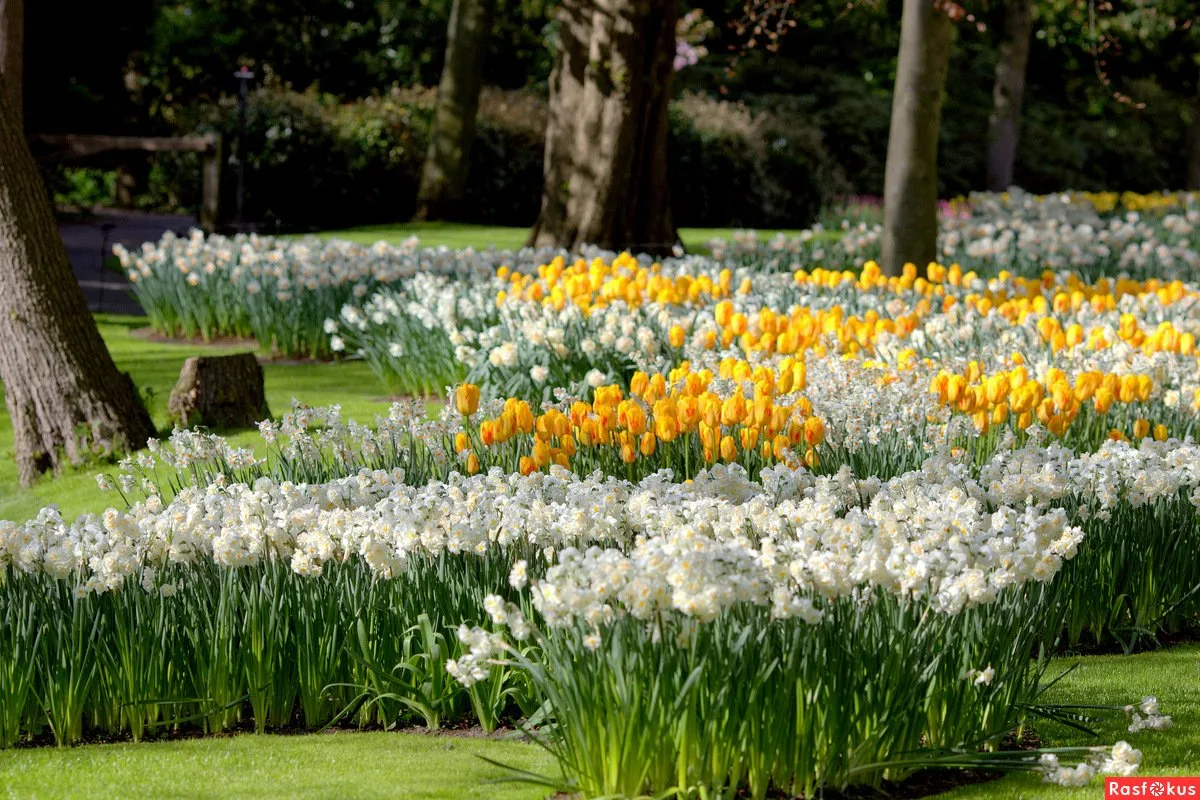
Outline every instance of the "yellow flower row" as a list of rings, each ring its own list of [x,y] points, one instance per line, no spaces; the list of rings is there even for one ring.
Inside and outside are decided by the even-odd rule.
[[[513,441],[521,453],[519,468],[525,474],[556,464],[569,468],[580,451],[596,457],[610,451],[626,464],[654,456],[660,444],[680,441],[685,448],[697,440],[704,462],[736,461],[742,453],[751,453],[766,462],[788,460],[792,452],[804,451],[804,461],[811,466],[816,464],[815,448],[825,440],[825,422],[812,414],[812,405],[806,398],[793,396],[787,405],[778,400],[803,388],[805,382],[804,362],[787,358],[776,371],[741,362],[721,364],[722,376],[753,382],[753,395],[747,398],[740,387],[723,399],[709,388],[715,376],[708,369],[694,372],[685,364],[666,375],[635,373],[628,396],[619,386],[612,385],[596,388],[592,402],[575,401],[566,412],[552,408],[538,415],[528,402],[510,397],[498,416],[477,421],[473,431],[481,448],[494,448]],[[478,388],[468,384],[458,387],[456,398],[459,411],[469,419],[478,411]],[[462,431],[454,444],[459,453],[467,452],[468,473],[481,468],[468,431]]]
[[[874,353],[877,336],[885,333],[905,339],[932,311],[930,298],[922,298],[906,312],[893,318],[881,317],[875,310],[849,317],[840,305],[818,310],[798,306],[788,314],[779,314],[767,307],[751,314],[735,311],[732,302],[724,299],[713,308],[719,332],[709,332],[700,344],[707,348],[728,348],[736,342],[744,352],[757,351],[786,354],[800,353],[811,350],[823,356],[827,337],[834,336],[837,352],[847,354]],[[1077,311],[1086,302],[1099,311],[1114,309],[1121,294],[1156,293],[1165,305],[1176,302],[1189,295],[1179,281],[1164,285],[1154,281],[1130,281],[1118,288],[1102,280],[1093,285],[1055,293],[1051,299],[1041,294],[1004,299],[1005,292],[968,294],[962,302],[984,315],[993,309],[1014,324],[1021,324],[1031,315],[1038,316],[1038,331],[1054,352],[1085,343],[1094,350],[1113,345],[1099,325],[1086,332],[1078,322],[1065,326],[1051,314]],[[1178,330],[1169,322],[1160,323],[1154,331],[1141,330],[1136,317],[1125,313],[1120,319],[1119,338],[1148,353],[1163,351],[1189,355],[1197,352],[1194,334]],[[945,311],[959,302],[954,295],[943,295],[939,306]],[[673,335],[671,344],[682,345],[682,330],[678,342]]]
[[[909,335],[930,312],[929,302],[923,299],[908,313],[892,318],[881,317],[875,310],[869,310],[861,317],[854,315],[847,317],[841,306],[815,310],[805,307],[796,307],[788,314],[779,314],[766,307],[751,315],[735,311],[729,300],[719,302],[713,311],[720,333],[710,331],[701,344],[708,349],[716,348],[718,341],[723,348],[728,348],[736,340],[744,352],[758,351],[786,355],[801,354],[811,349],[817,355],[825,356],[827,336],[835,337],[837,352],[855,354],[862,352],[873,353],[875,340],[883,332],[904,338]]]
[[[1120,316],[1117,338],[1149,354],[1160,352],[1169,352],[1189,356],[1197,354],[1195,335],[1189,332],[1182,332],[1169,321],[1161,322],[1151,333],[1141,328],[1137,319],[1131,313]],[[1038,332],[1054,352],[1086,344],[1089,349],[1102,350],[1112,345],[1104,328],[1097,326],[1085,332],[1081,324],[1073,323],[1064,327],[1055,317],[1043,317],[1037,322]]]
[[[1101,192],[1074,191],[1066,193],[1072,203],[1089,203],[1101,214],[1111,213],[1120,208],[1134,212],[1161,211],[1182,208],[1200,202],[1200,194],[1193,192],[1156,192],[1145,194],[1133,192]],[[951,208],[971,206],[969,199],[960,197],[951,201]],[[1058,199],[1061,195],[1032,195],[1033,200],[1041,203],[1051,198]],[[1004,202],[1008,203],[1012,197],[1007,191],[1000,196]]]
[[[726,268],[716,276],[665,276],[658,264],[643,267],[627,252],[608,262],[598,259],[568,263],[561,256],[538,268],[536,276],[500,268],[497,275],[509,283],[498,295],[497,302],[541,302],[561,310],[569,302],[586,313],[619,300],[633,307],[652,302],[676,304],[713,305],[718,331],[707,331],[698,345],[710,349],[730,347],[736,342],[745,354],[754,351],[792,355],[812,350],[823,356],[827,336],[835,336],[837,353],[874,355],[877,336],[886,333],[905,338],[935,309],[945,312],[959,303],[984,315],[995,311],[1014,324],[1023,324],[1030,315],[1040,317],[1039,330],[1054,351],[1086,343],[1097,350],[1112,345],[1099,327],[1085,333],[1079,324],[1064,326],[1049,315],[1074,313],[1086,305],[1097,311],[1113,311],[1122,297],[1154,295],[1165,306],[1194,296],[1181,281],[1102,279],[1090,284],[1073,275],[1061,276],[1048,271],[1040,278],[1018,278],[1001,271],[998,288],[964,294],[947,292],[947,287],[971,286],[978,276],[956,265],[929,264],[923,277],[911,263],[900,276],[884,276],[876,262],[868,261],[860,271],[798,270],[793,279],[833,289],[848,283],[859,291],[884,291],[897,294],[914,293],[920,297],[902,315],[885,319],[872,309],[861,316],[849,314],[840,306],[817,310],[799,307],[785,314],[766,307],[753,314],[737,311],[731,301],[733,274]],[[1195,349],[1195,338],[1164,323],[1155,332],[1138,331],[1136,320],[1128,314],[1122,318],[1121,338],[1148,352],[1163,350],[1190,355]],[[683,326],[673,325],[667,337],[674,348],[682,347],[688,338]],[[751,289],[748,277],[736,291],[745,294]]]
[[[539,268],[536,275],[521,273],[502,266],[497,272],[499,279],[508,281],[508,288],[500,291],[497,297],[497,304],[514,301],[541,302],[560,310],[569,302],[587,313],[596,308],[602,308],[615,301],[622,301],[633,308],[648,302],[706,305],[731,293],[732,271],[722,269],[715,279],[707,275],[670,277],[663,274],[659,263],[644,267],[627,252],[616,257],[609,263],[597,258],[589,262],[579,259],[568,265],[562,256]]]
[[[1058,368],[1049,369],[1045,384],[1032,377],[1019,355],[1013,356],[1018,365],[1010,370],[984,374],[982,365],[972,360],[963,374],[942,370],[930,381],[930,392],[936,395],[939,403],[971,416],[981,434],[994,425],[1004,424],[1012,415],[1016,429],[1025,430],[1036,419],[1055,435],[1061,437],[1087,403],[1102,417],[1117,403],[1128,404],[1148,401],[1154,384],[1148,375],[1102,373],[1094,371],[1079,374],[1072,384]]]

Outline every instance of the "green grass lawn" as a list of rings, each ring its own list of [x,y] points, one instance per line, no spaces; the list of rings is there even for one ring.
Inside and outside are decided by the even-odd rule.
[[[339,238],[369,244],[382,240],[395,244],[416,234],[424,245],[432,247],[443,246],[462,249],[467,247],[482,248],[493,246],[499,249],[514,250],[524,246],[529,229],[520,227],[505,227],[436,222],[432,223],[400,223],[385,225],[358,227],[345,230],[324,232],[318,235],[325,238]],[[688,252],[708,252],[708,242],[715,238],[730,238],[736,228],[683,228],[678,232]],[[763,230],[758,232],[760,240],[769,240],[779,231]],[[796,234],[798,230],[787,230],[787,234]]]
[[[245,798],[301,797],[388,798],[535,800],[548,794],[539,786],[488,783],[504,773],[477,757],[483,755],[501,763],[549,776],[558,774],[552,761],[540,748],[518,742],[394,733],[342,733],[293,736],[239,736],[156,743],[91,745],[65,750],[49,748],[0,751],[0,794],[16,798],[100,797]],[[1144,751],[1143,775],[1200,774],[1200,647],[1194,645],[1128,657],[1109,656],[1058,659],[1050,675],[1078,662],[1081,666],[1052,689],[1046,700],[1064,704],[1123,704],[1154,693],[1176,723],[1170,731],[1129,734],[1118,719],[1098,726],[1098,741],[1058,726],[1043,725],[1039,732],[1054,745],[1110,744],[1122,738]],[[1101,797],[1100,781],[1079,790],[1045,785],[1036,774],[1015,774],[994,782],[965,786],[940,796],[957,800],[1063,800]]]
[[[1107,721],[1093,726],[1100,738],[1093,739],[1063,726],[1045,723],[1038,726],[1039,733],[1050,746],[1084,746],[1096,744],[1111,744],[1123,739],[1144,752],[1140,775],[1200,775],[1200,645],[1187,645],[1161,651],[1128,656],[1116,655],[1058,659],[1047,675],[1052,677],[1076,662],[1081,666],[1051,689],[1046,698],[1051,703],[1079,705],[1115,705],[1139,701],[1144,694],[1158,696],[1163,712],[1173,717],[1174,727],[1165,731],[1147,731],[1131,734],[1127,731],[1127,722],[1118,716],[1110,716]],[[1091,800],[1104,796],[1099,779],[1088,787],[1068,789],[1046,785],[1036,774],[1015,774],[996,782],[962,787],[941,796],[955,800],[1033,800],[1040,798]]]
[[[393,733],[341,733],[298,736],[238,736],[157,743],[93,745],[66,750],[42,749],[0,751],[0,796],[16,798],[381,798],[412,800],[536,800],[547,792],[529,784],[491,783],[505,772],[477,757],[482,754],[508,765],[545,774],[556,773],[551,758],[538,746],[519,742]]]
[[[278,415],[288,410],[293,397],[313,406],[342,404],[344,416],[368,422],[387,409],[388,402],[380,382],[363,362],[345,362],[334,364],[303,364],[269,363],[264,366],[266,396],[272,413]],[[129,372],[144,398],[162,434],[169,433],[166,403],[184,360],[192,355],[234,352],[248,348],[222,348],[193,344],[174,344],[149,341],[133,334],[134,329],[147,325],[143,318],[100,314],[97,319],[102,334],[119,369]],[[12,427],[6,411],[0,402],[0,519],[21,521],[35,515],[41,507],[56,502],[67,518],[86,511],[100,511],[110,504],[120,504],[120,496],[99,491],[94,480],[95,467],[67,471],[58,480],[46,475],[30,489],[19,488],[12,451]],[[239,446],[252,446],[261,442],[255,430],[230,435]]]

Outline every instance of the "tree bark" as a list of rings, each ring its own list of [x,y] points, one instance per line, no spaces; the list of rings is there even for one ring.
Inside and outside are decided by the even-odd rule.
[[[417,202],[416,220],[453,219],[458,214],[466,183],[471,145],[474,139],[486,48],[491,31],[495,0],[454,0],[449,23],[444,65],[439,84],[429,146],[423,168]]]
[[[936,0],[904,0],[899,49],[885,172],[883,233],[881,267],[886,274],[899,275],[905,263],[915,263],[921,269],[936,258],[938,222],[937,193],[937,159],[941,112],[949,61],[952,27],[951,19],[937,5]]]
[[[79,464],[90,451],[140,448],[156,431],[128,375],[118,372],[101,338],[70,268],[40,177],[22,131],[9,108],[9,93],[0,91],[0,288],[0,375],[13,428],[18,475],[22,485],[30,485],[39,473],[59,466],[64,459]]]
[[[1025,79],[1033,26],[1033,0],[1008,0],[999,50],[993,90],[993,110],[989,120],[989,146],[986,176],[986,187],[992,191],[1005,191],[1012,185],[1020,130],[1020,122],[1025,86]]]
[[[1188,155],[1186,181],[1186,189],[1191,190],[1200,190],[1200,80],[1198,80],[1195,92],[1193,94],[1191,109],[1191,119],[1187,135],[1188,149]]]
[[[13,114],[18,128],[22,130],[23,108],[23,61],[24,15],[23,0],[0,0],[0,88],[8,93],[8,103],[9,113]]]
[[[212,429],[223,430],[252,427],[259,421],[269,419],[271,415],[265,397],[264,373],[254,353],[247,352],[223,356],[200,356],[188,358],[182,367],[179,379],[169,395],[168,410],[172,421],[185,427],[204,426]]]
[[[585,243],[616,250],[628,248],[655,254],[669,253],[680,242],[670,209],[666,152],[669,129],[669,104],[679,0],[562,0],[557,11],[557,61],[550,79],[550,105],[546,136],[542,209],[528,241],[533,245],[574,248]]]
[[[121,163],[117,164],[113,201],[115,207],[126,209],[135,209],[138,192],[148,186],[151,170],[150,160],[141,154],[134,153],[124,157]]]

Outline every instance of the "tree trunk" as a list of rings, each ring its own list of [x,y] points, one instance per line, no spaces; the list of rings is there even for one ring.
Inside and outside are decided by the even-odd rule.
[[[259,421],[269,419],[271,415],[265,398],[264,373],[254,353],[246,352],[223,356],[202,356],[190,357],[184,362],[179,379],[169,395],[168,409],[172,422],[188,427],[200,425],[217,430],[226,430],[252,427]]]
[[[1186,180],[1186,189],[1191,190],[1200,190],[1200,81],[1198,79],[1196,89],[1193,95],[1191,109],[1191,119],[1188,132],[1188,156]]]
[[[541,212],[529,238],[531,245],[573,248],[586,243],[615,250],[628,248],[655,254],[669,253],[680,241],[670,211],[666,150],[669,130],[669,104],[679,0],[563,0],[558,7],[557,61],[550,80],[550,106],[544,157],[544,182]]]
[[[1020,130],[1020,122],[1025,86],[1025,78],[1033,26],[1033,0],[1008,0],[1001,42],[999,46],[993,93],[993,110],[989,120],[989,146],[986,179],[987,188],[992,191],[1006,191],[1012,184]]]
[[[936,258],[938,222],[937,193],[937,158],[941,111],[949,61],[952,27],[950,17],[937,7],[936,0],[904,0],[899,50],[885,173],[883,234],[881,267],[886,274],[898,275],[906,263],[915,263],[921,269]]]
[[[138,192],[148,184],[151,167],[148,159],[140,154],[128,154],[117,166],[115,170],[116,175],[113,202],[117,208],[135,209]]]
[[[23,129],[22,121],[23,117],[23,57],[24,17],[23,0],[0,0],[0,89],[8,92],[8,105],[9,113],[14,115],[18,129]]]
[[[415,218],[419,220],[447,219],[457,216],[466,183],[471,145],[475,136],[476,119],[483,76],[483,63],[492,24],[495,0],[454,0],[449,23],[444,65],[439,85],[429,145],[422,173]]]
[[[0,374],[13,427],[18,476],[23,486],[31,484],[39,472],[58,467],[64,458],[78,464],[90,450],[142,447],[156,431],[128,376],[117,370],[100,336],[69,265],[39,174],[20,128],[10,111],[7,91],[0,94],[0,244]]]

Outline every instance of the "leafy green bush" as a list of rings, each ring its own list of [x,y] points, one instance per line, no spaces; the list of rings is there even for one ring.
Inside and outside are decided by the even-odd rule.
[[[431,91],[404,91],[344,105],[320,94],[261,89],[251,95],[246,125],[245,156],[246,178],[244,218],[295,230],[361,225],[409,218],[414,211],[421,164],[426,150],[434,96]],[[811,221],[823,203],[850,187],[824,146],[820,132],[797,114],[752,111],[743,105],[686,94],[672,110],[671,177],[676,220],[683,225],[797,226]],[[525,225],[533,223],[540,205],[546,100],[532,93],[488,90],[484,93],[471,160],[463,221],[488,224]],[[195,108],[180,117],[183,132],[216,131],[223,135],[230,158],[222,177],[222,206],[229,217],[235,201],[238,116],[236,102],[226,100],[216,105]],[[152,203],[160,207],[199,205],[199,160],[192,153],[159,157],[151,181]]]
[[[836,196],[882,194],[891,94],[877,82],[870,87],[852,76],[825,74],[826,81],[813,93],[756,95],[752,102],[731,102],[688,91],[672,104],[669,152],[672,201],[678,224],[697,226],[803,227]],[[433,90],[405,90],[345,105],[326,95],[267,89],[252,93],[247,120],[245,219],[298,231],[391,222],[412,216],[432,116]],[[1188,104],[1149,82],[1137,86],[1137,96],[1149,100],[1140,113],[1083,115],[1035,99],[1026,105],[1016,184],[1035,192],[1115,187],[1147,192],[1179,183],[1178,143],[1185,138]],[[482,97],[461,222],[526,226],[534,221],[540,204],[546,99],[532,92],[487,89]],[[986,63],[968,59],[974,80],[950,87],[939,155],[940,194],[945,197],[967,193],[982,184],[986,136]],[[155,158],[146,205],[163,208],[199,207],[199,157],[194,154],[163,154]],[[231,156],[236,155],[237,105],[231,99],[194,109],[180,115],[180,132],[219,131]],[[224,173],[222,204],[228,219],[234,207],[236,161],[231,157]]]
[[[113,200],[116,180],[116,172],[92,167],[80,167],[58,164],[46,171],[46,182],[55,206],[72,206],[82,208],[88,208],[109,203]]]
[[[690,92],[675,103],[672,110],[671,175],[673,210],[679,224],[702,226],[792,227],[812,222],[822,205],[850,188],[842,173],[824,146],[821,132],[800,115],[785,109],[777,112],[756,111],[743,104],[716,100]]]
[[[1119,115],[1094,115],[1080,118],[1078,113],[1055,105],[1039,103],[1027,107],[1023,119],[1022,147],[1018,150],[1016,176],[1018,184],[1030,191],[1044,193],[1069,188],[1098,191],[1118,186],[1125,190],[1147,192],[1180,185],[1185,174],[1183,150],[1190,110],[1185,100],[1164,90],[1151,81],[1140,81],[1130,90],[1146,108]]]

